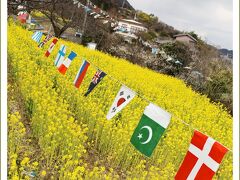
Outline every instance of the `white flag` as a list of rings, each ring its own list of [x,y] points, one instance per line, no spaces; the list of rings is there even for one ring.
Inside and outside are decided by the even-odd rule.
[[[107,119],[109,120],[113,117],[119,112],[134,98],[135,94],[136,93],[127,87],[126,86],[122,86],[117,95],[107,115]]]

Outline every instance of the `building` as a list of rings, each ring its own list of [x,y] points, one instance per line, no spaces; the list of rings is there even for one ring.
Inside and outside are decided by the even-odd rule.
[[[126,33],[131,34],[136,34],[136,33],[145,31],[145,33],[148,29],[141,23],[134,20],[127,19],[123,19],[119,21],[117,27],[115,28],[116,32]]]
[[[96,43],[90,42],[91,43],[87,43],[87,47],[90,49],[95,50],[97,45]]]
[[[188,34],[177,34],[179,35],[175,35],[174,38],[175,40],[181,42],[186,43],[193,44],[193,45],[197,43],[197,40],[195,38]]]

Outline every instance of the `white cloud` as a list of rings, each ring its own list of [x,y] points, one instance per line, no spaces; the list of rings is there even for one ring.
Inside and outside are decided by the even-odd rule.
[[[217,45],[231,49],[232,47],[232,10],[232,0],[203,0],[199,1],[187,0],[147,0],[128,0],[133,6],[136,9],[142,10],[149,13],[153,13],[154,15],[158,16],[160,20],[176,28],[176,29],[190,31],[192,30],[199,34],[203,39],[207,39]]]

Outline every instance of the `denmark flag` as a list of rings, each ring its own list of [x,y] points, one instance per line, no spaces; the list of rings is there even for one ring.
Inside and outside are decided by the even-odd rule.
[[[214,175],[218,169],[221,162],[225,154],[227,153],[228,149],[213,139],[205,135],[200,132],[195,130],[187,153],[184,160],[181,165],[175,177],[176,180],[207,180],[211,180]]]

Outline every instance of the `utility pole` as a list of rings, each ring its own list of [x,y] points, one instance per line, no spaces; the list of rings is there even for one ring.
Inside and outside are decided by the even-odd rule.
[[[134,19],[136,22],[137,18],[137,13],[135,12]]]
[[[126,0],[124,0],[122,5],[122,9],[124,7]]]
[[[83,36],[85,32],[85,30],[87,19],[87,11],[85,11],[84,22],[83,21],[82,34],[80,40],[80,44],[82,44]],[[87,3],[86,5],[88,8],[89,4],[89,0],[87,0]]]

